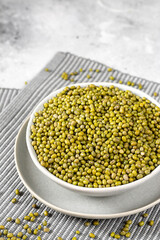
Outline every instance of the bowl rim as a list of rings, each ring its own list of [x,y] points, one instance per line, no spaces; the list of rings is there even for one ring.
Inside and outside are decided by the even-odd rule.
[[[70,84],[66,86],[60,88],[52,92],[44,98],[36,105],[34,109],[33,109],[28,122],[26,132],[26,142],[28,150],[32,160],[39,170],[46,175],[55,182],[68,189],[73,190],[90,194],[92,194],[111,193],[128,190],[134,188],[132,187],[137,187],[144,182],[150,179],[152,176],[157,174],[160,170],[160,165],[155,168],[151,173],[142,178],[129,183],[123,185],[105,188],[92,188],[82,187],[75,185],[71,184],[60,179],[51,173],[38,162],[36,153],[31,144],[30,133],[30,128],[33,123],[32,121],[34,117],[34,113],[41,109],[43,109],[43,104],[63,90],[65,89],[63,88],[75,86],[85,87],[92,84],[98,86],[104,86],[106,87],[113,86],[125,91],[127,90],[132,92],[132,93],[141,97],[145,97],[153,103],[160,108],[160,103],[159,103],[153,98],[141,90],[122,84],[113,83],[105,82],[84,82],[86,83],[82,83]]]

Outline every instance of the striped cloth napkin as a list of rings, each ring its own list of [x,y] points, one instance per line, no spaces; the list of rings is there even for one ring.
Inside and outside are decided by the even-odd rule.
[[[149,215],[149,219],[155,220],[154,226],[148,228],[147,223],[143,228],[137,227],[137,223],[142,220],[142,213],[126,217],[115,219],[100,220],[99,226],[93,226],[92,224],[88,227],[83,226],[86,219],[76,218],[59,213],[47,207],[43,204],[33,198],[21,181],[16,170],[14,159],[14,145],[16,136],[20,127],[26,118],[30,113],[38,102],[54,90],[69,84],[69,82],[62,79],[60,75],[64,72],[75,72],[81,68],[85,70],[91,69],[100,69],[99,74],[94,71],[89,73],[91,76],[91,80],[86,77],[88,71],[84,71],[80,74],[74,76],[75,83],[87,82],[92,81],[96,82],[100,81],[109,82],[119,82],[120,79],[125,84],[129,81],[134,82],[136,88],[140,82],[144,88],[141,90],[152,96],[155,91],[159,93],[155,100],[160,101],[160,84],[149,81],[123,73],[114,69],[111,73],[107,71],[108,66],[102,64],[91,60],[82,58],[69,53],[58,53],[47,65],[48,71],[42,70],[23,90],[11,89],[0,89],[0,156],[0,212],[0,225],[5,225],[7,229],[15,234],[21,231],[22,227],[14,223],[7,223],[6,218],[11,216],[14,219],[18,217],[21,219],[30,211],[32,203],[36,203],[40,208],[38,210],[40,214],[45,210],[49,211],[50,217],[45,217],[51,230],[50,234],[44,233],[39,234],[43,240],[56,240],[58,236],[70,240],[75,235],[72,229],[80,230],[81,234],[76,237],[80,240],[85,240],[89,239],[88,233],[92,232],[96,235],[96,239],[100,240],[113,239],[109,236],[112,231],[116,232],[120,230],[127,219],[131,219],[133,222],[131,229],[131,237],[128,239],[156,240],[160,240],[160,204],[146,211]],[[14,191],[17,187],[23,193],[19,200],[20,204],[12,205],[11,200],[15,195]],[[36,239],[36,236],[27,234],[29,239]],[[108,78],[112,75],[116,79],[113,81]],[[39,224],[36,222],[31,225],[35,228]]]

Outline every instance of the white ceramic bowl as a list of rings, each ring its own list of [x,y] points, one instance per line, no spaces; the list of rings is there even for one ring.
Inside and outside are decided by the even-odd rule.
[[[43,109],[43,104],[47,102],[50,99],[55,96],[64,89],[64,87],[55,91],[50,94],[45,98],[36,106],[31,115],[29,120],[26,132],[26,141],[29,153],[34,163],[40,171],[55,182],[63,187],[76,192],[90,196],[98,196],[96,197],[104,196],[108,196],[117,195],[137,187],[141,184],[146,181],[149,181],[155,174],[160,173],[160,166],[159,166],[153,171],[148,175],[144,177],[143,178],[127,184],[113,187],[105,188],[89,188],[76,186],[72,184],[66,182],[58,178],[52,174],[45,168],[41,166],[37,159],[37,156],[34,149],[31,144],[30,134],[31,136],[30,128],[33,123],[32,122],[32,121],[34,117],[34,113],[38,111]],[[117,84],[101,82],[91,82],[87,83],[82,83],[69,85],[69,87],[72,86],[79,86],[84,87],[93,84],[97,86],[108,86],[113,85],[123,90],[129,90],[135,94],[141,97],[144,97],[148,99],[153,103],[160,107],[160,104],[154,99],[142,91],[138,90],[135,88],[130,87],[126,85]]]

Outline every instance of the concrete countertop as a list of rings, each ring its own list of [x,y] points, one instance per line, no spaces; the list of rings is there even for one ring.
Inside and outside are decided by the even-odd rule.
[[[116,0],[112,1],[106,0],[45,0],[27,0],[0,0],[0,87],[13,88],[21,88],[25,86],[24,82],[29,81],[38,73],[53,56],[58,51],[71,52],[78,55],[96,60],[128,73],[160,83],[160,16],[159,12],[160,6],[160,1],[154,0]]]

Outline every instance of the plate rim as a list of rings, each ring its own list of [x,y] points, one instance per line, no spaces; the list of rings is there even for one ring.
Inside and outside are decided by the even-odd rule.
[[[25,181],[18,165],[17,156],[17,143],[20,135],[23,129],[29,120],[30,117],[27,117],[23,122],[19,130],[15,140],[14,151],[14,156],[16,168],[19,176],[22,182],[29,192],[38,200],[45,205],[58,212],[69,215],[70,216],[83,218],[90,219],[110,219],[123,217],[139,213],[152,207],[159,203],[160,203],[160,198],[152,202],[151,203],[139,208],[136,208],[136,209],[124,212],[109,214],[91,214],[83,213],[67,210],[63,208],[58,207],[55,205],[51,204],[45,200],[35,193]]]

